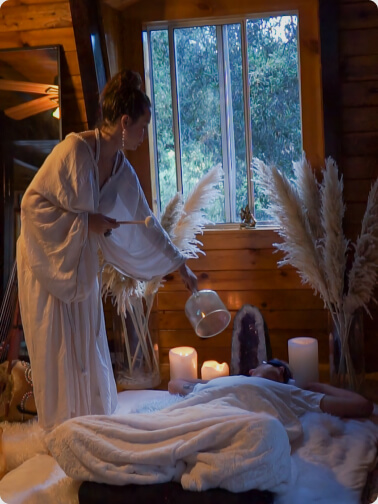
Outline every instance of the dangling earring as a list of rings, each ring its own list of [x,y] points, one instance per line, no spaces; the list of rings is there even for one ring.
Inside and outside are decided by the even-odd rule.
[[[126,149],[125,148],[125,129],[122,129],[122,150]]]

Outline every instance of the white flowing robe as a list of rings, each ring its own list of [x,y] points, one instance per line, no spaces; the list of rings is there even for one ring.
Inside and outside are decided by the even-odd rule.
[[[17,245],[17,262],[20,306],[24,332],[32,367],[34,390],[39,422],[47,430],[72,417],[91,414],[111,414],[116,408],[117,396],[107,340],[98,277],[99,266],[98,251],[99,246],[105,259],[129,276],[145,280],[174,271],[184,262],[185,258],[171,241],[154,216],[154,226],[150,228],[140,225],[122,225],[108,237],[88,232],[88,213],[100,213],[119,220],[144,220],[151,213],[134,170],[123,154],[118,152],[112,175],[100,190],[98,169],[99,141],[95,158],[91,149],[82,137],[73,133],[56,146],[34,178],[22,199],[21,212],[21,233]]]

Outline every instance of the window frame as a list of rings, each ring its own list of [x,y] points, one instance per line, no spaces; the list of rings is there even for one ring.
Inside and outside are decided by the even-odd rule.
[[[160,29],[168,29],[170,43],[173,48],[173,29],[183,27],[226,24],[241,23],[241,30],[246,31],[246,25],[247,19],[284,15],[298,15],[298,49],[299,71],[299,87],[301,106],[302,145],[304,152],[316,171],[324,161],[324,135],[320,45],[319,8],[317,0],[281,1],[266,0],[265,2],[253,2],[248,4],[248,11],[239,13],[235,15],[223,15],[211,17],[194,17],[177,20],[172,16],[168,16],[166,21],[145,20],[142,24],[142,34],[148,36],[150,31]],[[152,201],[154,212],[159,214],[159,195],[156,151],[151,163]],[[248,101],[244,99],[244,108],[246,139],[247,144],[251,146],[250,110]],[[154,125],[155,119],[153,114],[149,132],[150,156],[156,147]],[[149,71],[150,66],[145,60],[146,91],[153,96]],[[248,63],[247,48],[246,43],[242,46],[243,70],[248,72]],[[247,185],[248,189],[248,201],[253,203],[253,179],[249,176],[250,181]],[[223,227],[228,229],[238,227],[238,223],[219,223],[214,226],[218,229]],[[179,173],[181,177],[181,155],[180,150],[175,148],[176,158],[176,168],[180,167]],[[248,80],[243,77],[244,97],[249,95],[249,87]],[[246,158],[247,166],[251,166],[252,150],[247,147]],[[178,121],[174,119],[174,127],[178,129]],[[175,58],[171,56],[170,65],[174,64]],[[176,86],[172,86],[173,94],[176,95]],[[182,189],[180,178],[178,190]],[[177,95],[174,99],[177,108]],[[175,108],[172,102],[172,110]],[[245,36],[241,39],[246,40]]]

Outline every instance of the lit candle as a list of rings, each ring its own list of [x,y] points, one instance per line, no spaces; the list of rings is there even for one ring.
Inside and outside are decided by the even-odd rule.
[[[317,339],[306,337],[299,337],[288,340],[288,346],[289,364],[293,373],[293,377],[297,386],[302,387],[306,385],[307,383],[319,380],[318,359],[318,343]]]
[[[197,379],[197,353],[195,349],[191,347],[178,347],[170,349],[169,353],[170,373],[170,379]]]
[[[211,379],[223,376],[229,376],[229,367],[226,362],[220,363],[214,360],[210,360],[204,362],[201,369],[201,378],[204,380],[211,380]]]

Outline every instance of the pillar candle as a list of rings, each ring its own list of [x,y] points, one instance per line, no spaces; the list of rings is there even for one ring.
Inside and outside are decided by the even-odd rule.
[[[170,379],[197,379],[197,353],[195,349],[191,347],[176,347],[169,350],[170,375]]]
[[[319,380],[318,361],[318,342],[316,339],[308,337],[299,337],[288,340],[288,346],[289,364],[291,368],[296,385],[302,387],[310,382]]]
[[[201,378],[204,380],[210,380],[217,377],[225,376],[229,376],[229,367],[226,362],[220,363],[214,360],[210,360],[204,362],[201,369]]]

